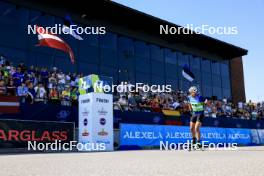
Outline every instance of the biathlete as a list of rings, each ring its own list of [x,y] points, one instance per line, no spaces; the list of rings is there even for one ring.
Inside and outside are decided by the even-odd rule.
[[[200,128],[202,124],[204,116],[204,104],[208,101],[201,96],[199,96],[197,87],[193,86],[194,87],[190,87],[189,91],[190,95],[188,97],[188,105],[191,112],[190,125],[190,129],[192,136],[192,146],[195,146],[197,150],[198,149],[202,148],[201,141],[201,137]]]

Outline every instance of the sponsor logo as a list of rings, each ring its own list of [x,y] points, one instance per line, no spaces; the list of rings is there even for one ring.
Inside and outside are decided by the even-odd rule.
[[[106,123],[106,119],[104,118],[100,118],[100,123],[101,125],[105,125]]]
[[[96,102],[103,103],[108,103],[110,101],[108,99],[98,98],[96,98]]]
[[[81,104],[89,103],[90,101],[90,99],[83,99],[85,100],[81,100]]]
[[[98,110],[99,115],[106,115],[108,112],[105,110],[104,110],[103,106],[102,109]]]
[[[82,136],[89,136],[89,133],[86,128],[82,134]]]
[[[11,129],[6,131],[4,130],[0,130],[0,142],[3,141],[52,141],[59,140],[64,141],[68,139],[68,132],[66,131],[42,131],[42,132],[34,130],[21,130],[23,131],[15,130],[11,130]]]
[[[85,118],[83,122],[84,126],[87,126],[88,122],[89,121]]]
[[[99,133],[98,131],[98,135],[101,136],[107,136],[109,134],[105,131],[104,130],[103,128]]]
[[[82,113],[83,116],[88,116],[89,112],[86,107],[85,109],[84,107],[84,111]]]

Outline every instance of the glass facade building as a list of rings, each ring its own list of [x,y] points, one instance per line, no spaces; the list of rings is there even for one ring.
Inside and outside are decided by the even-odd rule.
[[[84,41],[79,41],[68,35],[61,35],[62,38],[70,45],[74,52],[76,60],[76,64],[71,64],[70,60],[68,55],[60,51],[54,49],[35,46],[38,42],[37,35],[32,34],[28,35],[28,24],[32,25],[37,24],[40,26],[53,26],[56,24],[63,24],[63,19],[59,17],[54,16],[31,9],[20,7],[0,1],[0,54],[6,56],[9,60],[15,64],[23,62],[28,66],[32,65],[40,67],[47,67],[49,68],[56,67],[66,72],[70,72],[83,73],[85,76],[91,73],[113,77],[115,84],[125,81],[129,81],[132,83],[140,82],[150,84],[170,84],[174,90],[186,90],[193,84],[199,87],[202,95],[208,97],[215,96],[219,99],[224,97],[231,98],[230,69],[228,60],[218,60],[214,58],[205,58],[186,53],[165,48],[150,42],[137,40],[132,37],[122,35],[106,30],[106,35],[83,35]],[[185,64],[189,65],[195,76],[195,80],[192,84],[182,77],[181,68]],[[76,25],[82,26],[80,23]]]

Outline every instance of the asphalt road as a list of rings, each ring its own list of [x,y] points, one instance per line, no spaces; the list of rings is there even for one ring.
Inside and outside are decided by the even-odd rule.
[[[0,155],[0,176],[98,176],[149,176],[175,176],[179,175],[184,176],[219,176],[264,176],[264,147],[244,147],[234,151],[162,151],[156,150],[134,151],[107,152],[95,153],[55,153],[7,155]]]

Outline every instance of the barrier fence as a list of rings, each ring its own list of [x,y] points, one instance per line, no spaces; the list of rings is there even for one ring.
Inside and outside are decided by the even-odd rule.
[[[0,119],[16,119],[25,120],[48,121],[55,121],[70,122],[74,122],[76,127],[78,127],[78,111],[77,106],[65,106],[49,104],[36,104],[32,105],[26,104],[21,104],[20,108],[20,112],[16,114],[0,114]],[[171,125],[179,125],[184,126],[189,125],[189,118],[190,117],[176,114],[175,116],[167,116],[162,113],[146,112],[137,112],[123,111],[114,110],[114,128],[118,129],[120,123],[141,124]],[[264,120],[245,120],[228,117],[223,117],[213,118],[209,117],[204,119],[203,126],[211,127],[234,128],[262,129],[264,129]]]

